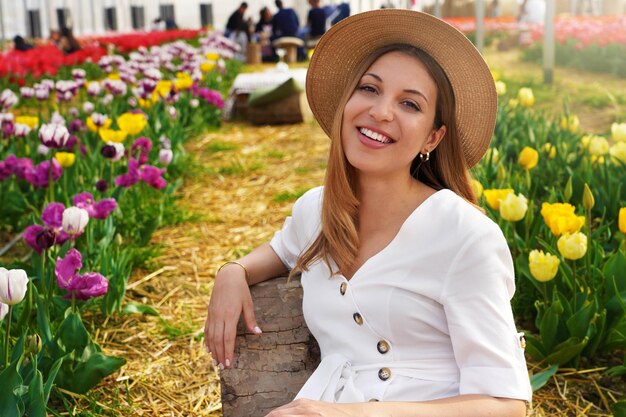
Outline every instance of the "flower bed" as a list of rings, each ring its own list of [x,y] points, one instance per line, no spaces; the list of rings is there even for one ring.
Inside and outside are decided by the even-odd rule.
[[[53,384],[70,392],[85,393],[103,378],[123,366],[125,359],[104,354],[92,338],[90,329],[96,328],[101,317],[121,313],[159,314],[150,306],[122,303],[131,270],[150,256],[152,249],[146,247],[154,230],[161,225],[182,220],[185,215],[174,205],[175,193],[188,160],[182,145],[188,136],[220,124],[222,96],[236,75],[238,64],[230,59],[236,46],[221,37],[211,35],[201,39],[199,48],[182,41],[132,52],[127,58],[117,55],[102,55],[88,74],[82,67],[71,70],[72,79],[42,79],[32,85],[3,90],[0,94],[0,194],[5,202],[0,207],[0,231],[12,235],[23,233],[24,246],[0,268],[0,352],[0,415],[44,415]]]

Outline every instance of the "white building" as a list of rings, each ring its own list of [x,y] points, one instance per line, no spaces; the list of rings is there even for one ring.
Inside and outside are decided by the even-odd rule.
[[[48,37],[50,29],[57,29],[64,24],[73,28],[76,35],[104,34],[108,31],[128,32],[134,30],[150,30],[153,21],[160,16],[172,19],[182,28],[199,28],[205,26],[211,26],[217,29],[223,29],[229,16],[240,4],[242,0],[0,0],[0,34],[6,39],[11,39],[16,35],[31,37]],[[443,5],[443,14],[454,14],[452,10],[472,10],[471,4],[475,0],[346,0],[350,5],[352,14],[385,6],[394,7],[431,6],[436,3]],[[249,6],[246,16],[257,22],[261,8],[267,6],[275,12],[274,0],[246,0]],[[592,0],[602,4],[604,13],[625,13],[626,0]],[[309,6],[307,0],[283,0],[285,7],[294,7],[304,24]],[[557,5],[557,12],[568,12],[572,4],[590,0],[555,0]],[[500,0],[502,12],[514,14],[519,0]],[[337,5],[343,0],[322,0],[322,5]],[[492,0],[483,0],[487,6]]]

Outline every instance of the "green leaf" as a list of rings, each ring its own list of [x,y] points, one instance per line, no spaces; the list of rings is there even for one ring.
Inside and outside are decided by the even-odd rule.
[[[48,376],[48,378],[45,384],[43,392],[44,398],[44,403],[47,404],[53,384],[55,380],[61,366],[65,358],[66,357],[61,357],[55,361],[50,370]]]
[[[532,375],[530,379],[532,390],[534,392],[538,390],[545,385],[550,378],[556,373],[559,367],[554,363],[550,368],[538,373]]]
[[[582,338],[586,336],[589,328],[589,324],[594,316],[597,309],[597,305],[595,300],[587,303],[579,310],[568,319],[566,323],[571,336]]]
[[[540,323],[539,328],[542,344],[547,352],[551,351],[557,342],[557,333],[560,317],[563,311],[562,305],[558,299],[553,302],[553,303],[545,312]]]
[[[610,406],[614,417],[626,417],[626,401],[622,400],[614,403]]]
[[[151,306],[143,304],[129,303],[124,306],[121,315],[135,314],[140,313],[138,314],[143,314],[155,316],[159,316],[159,312]]]
[[[532,335],[526,334],[525,336],[526,342],[526,346],[525,350],[534,360],[539,361],[543,360],[547,355],[546,351],[538,340]]]
[[[68,353],[74,350],[81,352],[86,347],[90,340],[89,334],[85,328],[81,319],[76,313],[70,312],[61,324],[59,328],[58,337],[66,352]]]
[[[122,358],[107,356],[100,352],[91,353],[88,358],[81,358],[81,360],[67,361],[59,371],[58,380],[58,385],[67,390],[80,394],[84,394],[99,383],[105,377],[120,369],[127,361]],[[84,349],[87,351],[91,349]]]
[[[44,398],[43,377],[40,371],[37,368],[33,377],[29,385],[28,396],[29,396],[28,415],[30,417],[46,417],[46,402]]]
[[[570,337],[569,339],[555,347],[552,352],[541,362],[545,364],[552,364],[563,365],[576,357],[581,352],[588,342],[589,338],[587,337],[582,339],[575,337]]]
[[[19,390],[23,382],[22,378],[19,374],[17,369],[19,365],[19,361],[13,362],[0,373],[0,395],[0,416],[5,417],[18,417],[22,415],[21,411],[24,406],[20,395],[15,394],[16,390]]]

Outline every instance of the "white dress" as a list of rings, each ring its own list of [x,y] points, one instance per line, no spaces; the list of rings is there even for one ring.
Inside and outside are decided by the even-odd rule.
[[[296,397],[333,402],[396,401],[422,401],[467,394],[479,394],[530,401],[532,394],[522,346],[515,327],[510,302],[515,289],[512,259],[505,239],[497,224],[453,192],[445,189],[434,193],[408,217],[395,237],[386,247],[366,261],[349,280],[340,275],[331,276],[324,261],[317,262],[302,276],[304,317],[321,350],[321,363]],[[323,187],[317,187],[309,191],[295,203],[292,214],[270,242],[272,248],[288,268],[293,268],[299,254],[310,245],[319,233]]]

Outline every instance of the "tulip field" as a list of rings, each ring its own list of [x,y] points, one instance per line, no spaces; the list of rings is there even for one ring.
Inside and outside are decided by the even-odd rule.
[[[307,122],[294,126],[252,127],[242,122],[224,123],[221,118],[225,97],[242,64],[234,58],[238,47],[216,33],[183,31],[175,37],[146,40],[133,35],[97,40],[73,61],[58,56],[43,64],[39,55],[16,56],[0,61],[0,370],[0,416],[219,415],[219,381],[209,355],[202,351],[202,322],[216,267],[223,261],[245,254],[279,228],[296,198],[322,181],[328,144],[317,124]],[[600,100],[604,93],[563,91],[499,64],[497,54],[490,58],[499,99],[499,114],[490,150],[472,171],[474,189],[486,214],[501,226],[509,244],[516,268],[516,293],[513,303],[518,328],[525,333],[527,359],[535,400],[529,415],[626,416],[626,215],[626,79],[612,79],[625,89]],[[578,40],[575,49],[624,50],[626,40],[615,37],[602,42]],[[495,22],[494,40],[519,35],[519,28],[510,22]],[[530,67],[537,47],[531,43],[521,54]],[[592,127],[584,113],[604,114],[610,111],[610,121],[600,117]],[[158,299],[149,297],[161,285],[167,288]],[[470,33],[473,26],[459,19],[457,26]],[[619,64],[602,72],[622,75]],[[159,365],[169,355],[177,364]],[[149,380],[151,373],[172,381]],[[193,306],[192,314],[179,306]],[[578,23],[595,27],[593,20]]]

